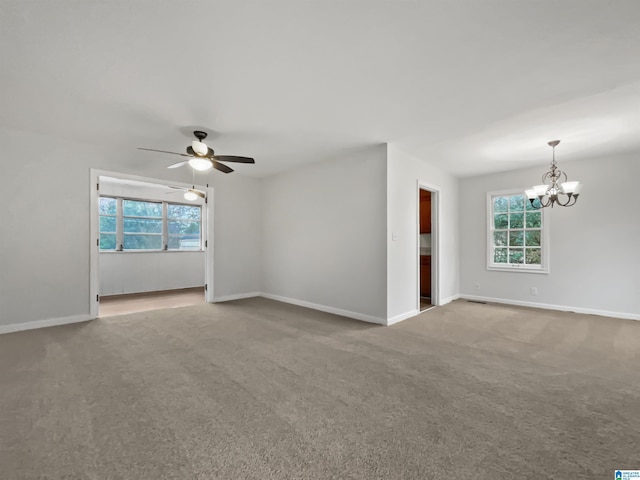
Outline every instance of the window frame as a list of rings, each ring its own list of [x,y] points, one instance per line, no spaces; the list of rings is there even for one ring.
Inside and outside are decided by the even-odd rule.
[[[131,253],[186,252],[205,252],[206,244],[204,233],[206,222],[204,217],[205,213],[204,205],[184,202],[161,200],[104,194],[99,194],[98,199],[98,206],[101,198],[111,198],[116,200],[116,249],[102,249],[99,243],[99,253]],[[200,209],[200,220],[191,220],[200,223],[200,230],[199,237],[200,247],[196,249],[190,249],[168,248],[169,238],[168,224],[170,219],[168,217],[168,209],[169,205],[178,205],[192,207],[196,207]],[[161,220],[162,229],[162,233],[129,233],[126,235],[146,235],[161,236],[161,249],[124,249],[124,218],[139,218],[146,219]],[[125,200],[160,204],[162,209],[162,217],[147,217],[124,215],[124,209],[123,205]],[[100,213],[98,210],[98,229],[99,231],[99,223]],[[97,237],[100,238],[100,230]],[[113,217],[115,215],[105,215]],[[104,232],[110,234],[114,232]]]
[[[490,271],[513,272],[544,274],[549,274],[550,270],[550,230],[549,223],[548,208],[537,209],[541,214],[540,238],[541,242],[540,252],[541,256],[541,264],[538,266],[534,265],[509,263],[503,264],[494,262],[494,236],[495,226],[494,222],[493,201],[494,197],[521,195],[524,197],[526,214],[526,203],[529,202],[524,193],[525,188],[486,192],[486,227],[487,237],[486,252],[487,256],[486,263],[486,269]],[[523,227],[523,232],[527,231],[527,227]]]

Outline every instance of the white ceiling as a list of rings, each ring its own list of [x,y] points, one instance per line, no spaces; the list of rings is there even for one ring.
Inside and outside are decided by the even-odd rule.
[[[256,166],[238,165],[238,172],[261,176],[340,154],[364,145],[391,142],[461,177],[550,162],[549,139],[563,140],[556,153],[559,161],[640,149],[640,1],[636,0],[450,0],[428,1],[371,0],[143,1],[49,1],[1,0],[0,5],[0,128],[21,130],[100,145],[154,161],[173,163],[174,157],[134,150],[139,146],[183,152],[195,127],[212,133],[206,142],[220,154],[255,156]]]

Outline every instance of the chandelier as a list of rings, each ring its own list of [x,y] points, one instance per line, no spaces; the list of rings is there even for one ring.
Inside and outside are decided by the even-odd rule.
[[[538,209],[551,206],[552,207],[556,204],[564,207],[573,206],[577,201],[582,185],[579,181],[567,181],[567,175],[562,171],[557,168],[557,164],[555,158],[555,148],[560,142],[560,140],[554,140],[547,143],[553,150],[553,156],[551,164],[551,169],[542,176],[542,184],[534,186],[530,189],[525,190],[525,194],[529,200],[532,208]],[[534,204],[535,200],[539,200],[539,204]]]

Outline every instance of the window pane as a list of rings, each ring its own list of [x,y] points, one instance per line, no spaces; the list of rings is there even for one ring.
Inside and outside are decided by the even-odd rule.
[[[523,244],[523,240],[524,234],[523,236],[524,231],[512,231],[510,232],[509,233],[509,246],[522,246]]]
[[[116,217],[106,216],[99,216],[99,232],[116,232]]]
[[[509,197],[494,197],[493,202],[493,212],[496,213],[507,212],[508,210],[509,201]]]
[[[160,250],[162,247],[162,235],[139,235],[125,234],[124,237],[124,249],[153,249]]]
[[[99,214],[107,214],[116,215],[116,207],[117,203],[115,198],[100,197],[99,202]]]
[[[496,248],[494,251],[494,262],[497,263],[507,263],[507,249],[505,248]]]
[[[533,230],[531,231],[527,231],[526,234],[526,245],[529,246],[539,246],[541,245],[541,241],[540,230]]]
[[[519,264],[523,263],[524,259],[524,253],[522,248],[509,248],[509,263]]]
[[[540,228],[541,226],[541,212],[527,212],[526,215],[526,227],[529,228]]]
[[[508,215],[506,214],[495,214],[494,217],[494,225],[496,229],[504,229],[508,228]]]
[[[527,248],[526,251],[526,263],[528,264],[532,264],[541,265],[541,250],[538,248]]]
[[[194,206],[180,205],[168,204],[168,218],[183,219],[200,220],[201,210],[200,206]]]
[[[124,233],[162,233],[162,220],[152,220],[136,218],[124,218]]]
[[[511,211],[523,211],[524,209],[524,199],[525,201],[524,195],[514,195],[510,197],[510,207]]]
[[[157,203],[140,201],[130,200],[123,200],[123,214],[127,216],[157,217],[162,217],[162,203]]]
[[[201,246],[200,241],[200,235],[170,235],[169,238],[168,247],[169,249],[190,250],[200,250]]]
[[[116,234],[100,234],[99,242],[100,250],[115,250],[116,246]]]
[[[171,220],[168,222],[169,234],[200,234],[200,222],[196,221],[185,221]]]
[[[504,232],[494,232],[494,245],[497,246],[507,246],[507,233],[506,231]]]
[[[523,228],[524,224],[523,222],[524,220],[524,214],[522,213],[518,213],[514,214],[509,214],[510,220],[510,224],[509,228]]]

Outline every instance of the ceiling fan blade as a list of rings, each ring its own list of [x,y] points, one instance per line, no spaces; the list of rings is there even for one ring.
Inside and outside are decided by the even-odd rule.
[[[166,151],[153,149],[138,147],[138,149],[148,151],[156,152],[165,153],[183,156],[185,157],[189,157],[190,155],[185,154],[181,153]]]
[[[233,169],[229,167],[214,160],[212,160],[213,164],[213,168],[214,168],[225,173],[230,173],[234,171]]]
[[[239,156],[217,155],[215,155],[210,158],[218,161],[231,162],[250,164],[254,164],[255,162],[254,158]]]
[[[182,161],[168,166],[167,168],[172,169],[180,167],[188,163],[188,161]]]
[[[195,189],[194,189],[189,190],[193,192],[197,195],[204,199],[206,195],[205,194],[205,193],[199,190]]]

